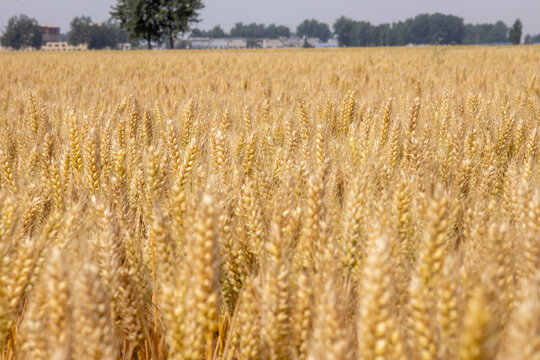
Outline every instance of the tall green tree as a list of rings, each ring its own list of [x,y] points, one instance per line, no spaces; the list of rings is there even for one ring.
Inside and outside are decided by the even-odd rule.
[[[86,44],[90,43],[91,39],[93,22],[89,16],[82,16],[78,17],[74,17],[70,24],[71,29],[68,34],[68,42],[73,45]]]
[[[160,26],[163,34],[167,36],[169,42],[170,48],[174,48],[174,40],[177,34],[187,32],[191,23],[199,22],[199,12],[204,6],[201,0],[161,0],[159,18]]]
[[[521,42],[522,30],[522,24],[520,20],[521,19],[517,19],[510,30],[509,37],[512,44],[516,45],[520,43]]]
[[[327,42],[331,35],[330,27],[325,23],[320,22],[314,19],[309,20],[307,19],[297,26],[297,35],[299,36],[314,37],[318,38],[323,42]]]
[[[174,40],[178,33],[183,33],[188,30],[191,23],[198,22],[199,10],[203,8],[204,6],[201,0],[118,0],[117,5],[112,8],[111,16],[120,21],[120,26],[129,32],[132,38],[142,38],[146,40],[150,50],[151,46],[151,41],[155,40],[159,41],[163,35],[167,37],[170,47],[174,48]]]
[[[111,16],[120,22],[120,26],[128,32],[131,38],[141,38],[147,41],[148,49],[151,49],[151,41],[160,39],[163,34],[163,27],[161,23],[162,6],[163,0],[118,0],[117,5],[112,7]]]
[[[6,47],[10,47],[17,50],[22,48],[29,47],[40,48],[42,43],[42,30],[35,19],[30,18],[24,14],[19,16],[14,16],[10,18],[1,38],[1,44]]]
[[[353,20],[344,16],[342,16],[335,21],[333,25],[334,32],[337,36],[338,40],[340,46],[354,46],[354,38],[353,31],[355,27],[356,22]]]

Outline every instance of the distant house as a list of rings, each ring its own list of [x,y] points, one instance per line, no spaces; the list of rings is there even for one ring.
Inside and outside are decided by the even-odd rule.
[[[313,37],[309,38],[304,36],[305,37],[290,37],[282,38],[282,43],[283,43],[282,47],[286,47],[299,48],[303,47],[306,43],[311,47],[316,47],[318,43],[319,45],[320,43],[320,39],[318,38]]]
[[[205,37],[203,38],[193,38],[189,39],[190,44],[190,48],[195,49],[225,49],[232,48],[236,49],[247,48],[247,40],[244,38],[209,38]]]
[[[209,47],[212,49],[224,49],[228,48],[228,39],[226,38],[211,38],[209,42]]]
[[[267,48],[265,49],[272,48],[281,48],[283,47],[283,43],[282,39],[272,39],[264,38],[266,39],[262,39],[262,48]]]
[[[47,42],[41,49],[45,51],[76,51],[87,50],[88,48],[87,44],[82,44],[75,46],[68,44],[68,42],[63,42],[57,41],[59,42]]]
[[[244,38],[230,38],[228,44],[229,48],[238,49],[243,49],[247,48],[247,40]]]
[[[286,47],[299,48],[303,46],[303,38],[301,37],[285,37],[283,41],[283,46]]]
[[[320,39],[315,37],[308,37],[310,38],[305,38],[306,42],[311,46],[314,47],[318,44],[320,43]]]
[[[191,45],[189,46],[193,49],[206,49],[210,48],[210,38],[191,38],[190,41]]]
[[[123,50],[131,50],[132,48],[132,44],[128,42],[123,42],[125,43],[119,43],[118,45],[118,49]]]
[[[55,27],[48,25],[41,25],[40,27],[42,31],[42,45],[44,45],[49,42],[59,42],[60,40],[60,29],[59,27]]]
[[[319,38],[295,37],[282,37],[275,39],[265,38],[250,39],[249,43],[247,38],[220,38],[198,37],[194,37],[184,40],[188,43],[187,48],[196,49],[243,49],[248,47],[248,46],[268,49],[281,48],[300,48],[307,44],[311,47],[337,47],[338,45],[337,40],[331,39],[325,43],[321,43]]]

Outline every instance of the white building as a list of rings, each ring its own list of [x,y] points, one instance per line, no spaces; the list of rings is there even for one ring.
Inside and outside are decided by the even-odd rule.
[[[190,44],[191,42],[190,48],[197,49],[206,49],[210,48],[210,38],[193,38],[191,39],[190,40]]]
[[[303,46],[303,38],[301,37],[285,37],[283,41],[283,46],[286,47],[299,48]]]
[[[307,43],[309,46],[314,47],[318,44],[320,43],[320,39],[315,37],[308,38],[306,37],[290,37],[286,38],[282,38],[283,46],[281,47],[286,47],[299,48],[303,47]]]
[[[272,39],[264,38],[266,39],[262,39],[262,48],[267,48],[265,49],[272,48],[280,48],[284,47],[282,39]]]
[[[327,43],[321,44],[319,38],[293,37],[281,37],[277,39],[263,38],[256,39],[256,47],[259,47],[268,49],[277,48],[302,48],[306,43],[311,47],[332,47],[337,46],[337,40],[333,39],[329,40]],[[243,49],[248,47],[247,39],[243,38],[215,38],[201,37],[186,39],[190,44],[188,48],[195,49]]]
[[[228,43],[228,47],[230,48],[237,49],[243,49],[247,48],[247,40],[244,38],[230,38]]]
[[[247,40],[243,38],[193,38],[189,39],[190,43],[191,43],[190,48],[195,49],[222,49],[235,48],[233,49],[247,48]]]
[[[212,49],[225,49],[229,47],[228,44],[228,39],[224,38],[211,38],[209,42],[209,47]]]
[[[88,45],[86,44],[81,44],[76,46],[68,44],[68,42],[47,42],[41,49],[45,51],[75,51],[88,50]]]
[[[310,46],[314,47],[318,44],[320,43],[320,39],[315,37],[310,37],[312,38],[305,38],[305,39]]]

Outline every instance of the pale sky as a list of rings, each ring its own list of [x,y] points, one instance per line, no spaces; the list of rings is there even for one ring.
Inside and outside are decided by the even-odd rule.
[[[201,13],[202,22],[196,26],[202,29],[208,29],[218,24],[228,31],[238,20],[247,23],[253,22],[269,24],[273,23],[287,25],[294,31],[297,25],[306,18],[314,18],[332,25],[336,18],[344,15],[356,20],[368,21],[374,24],[387,23],[403,20],[421,13],[439,12],[463,17],[466,23],[493,22],[501,19],[510,27],[517,17],[523,22],[523,34],[540,34],[540,0],[370,0],[208,0],[202,0],[206,6]],[[63,33],[69,31],[69,23],[73,17],[81,15],[91,16],[94,21],[101,22],[109,17],[110,7],[115,4],[116,0],[0,0],[0,29],[3,30],[9,18],[14,15],[25,14],[37,19],[41,24],[60,26]]]

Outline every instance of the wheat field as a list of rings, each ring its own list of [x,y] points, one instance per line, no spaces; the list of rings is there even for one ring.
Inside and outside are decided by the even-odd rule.
[[[540,177],[538,147],[540,46],[513,47],[439,47],[319,50],[31,53],[0,52],[0,359],[237,359],[304,360],[363,359],[540,359]]]

